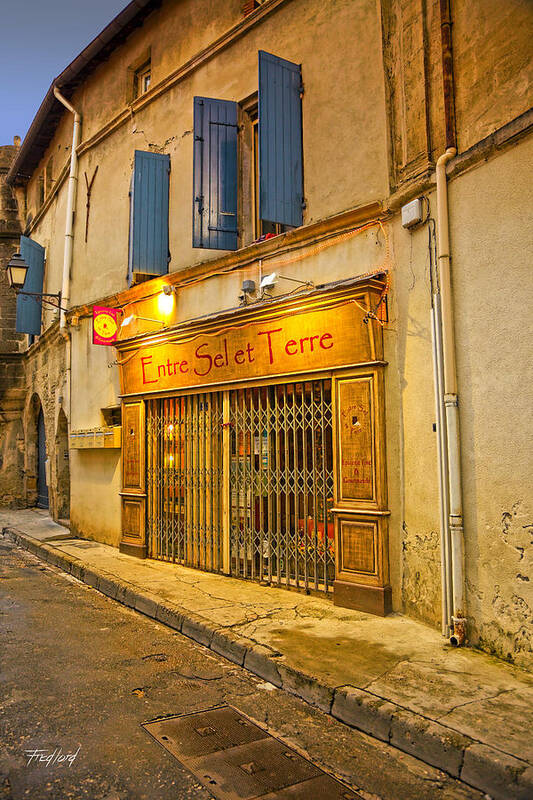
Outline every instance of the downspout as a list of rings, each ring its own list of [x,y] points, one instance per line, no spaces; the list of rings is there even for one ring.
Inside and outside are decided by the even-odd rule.
[[[81,128],[81,116],[63,96],[55,85],[54,87],[54,96],[73,116],[73,128],[70,167],[67,195],[67,201],[63,269],[61,294],[60,331],[66,342],[66,404],[69,426],[71,422],[71,343],[70,334],[67,327],[66,312],[70,302],[70,277],[73,253],[73,239],[74,213],[76,201],[78,178],[78,163],[77,148],[80,142]]]
[[[436,171],[438,265],[442,310],[443,382],[445,415],[448,476],[448,501],[452,598],[451,619],[453,626],[453,633],[449,641],[457,647],[465,642],[466,634],[464,575],[464,541],[462,503],[462,491],[458,397],[452,288],[451,283],[449,222],[446,165],[457,153],[456,144],[450,0],[440,0],[442,56],[446,150],[437,160]]]
[[[452,644],[459,645],[465,641],[465,619],[463,552],[463,527],[458,402],[452,291],[451,286],[448,199],[446,173],[446,165],[456,154],[456,148],[448,148],[444,154],[438,159],[436,169],[437,193],[437,241],[442,310],[443,386],[445,413],[447,459],[448,473],[448,503],[450,542],[451,546],[452,620],[454,630],[450,640]]]

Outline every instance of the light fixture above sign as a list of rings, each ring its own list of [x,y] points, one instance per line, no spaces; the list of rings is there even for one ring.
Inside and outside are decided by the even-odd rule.
[[[307,281],[286,276],[283,276],[275,272],[273,272],[263,277],[260,283],[260,287],[263,293],[269,291],[277,284],[280,279],[298,284],[303,287],[313,288],[315,284],[311,281]]]
[[[131,314],[123,319],[120,326],[122,328],[128,326],[136,320],[140,320],[153,322],[158,324],[165,325],[164,321],[133,314]]]

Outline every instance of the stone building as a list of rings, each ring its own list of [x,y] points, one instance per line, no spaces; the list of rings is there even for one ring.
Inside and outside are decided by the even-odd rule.
[[[16,310],[16,297],[9,287],[5,270],[0,270],[0,448],[0,497],[3,506],[14,507],[24,505],[23,482],[23,445],[24,439],[22,416],[25,393],[24,388],[24,369],[23,362],[24,336],[15,332]],[[20,137],[15,137],[14,144],[0,147],[0,264],[5,265],[18,247],[21,230],[17,205],[13,190],[6,182],[6,175],[20,147]]]
[[[375,613],[402,611],[441,629],[460,643],[465,618],[469,641],[523,666],[531,665],[532,616],[530,467],[531,345],[526,322],[531,283],[528,265],[530,183],[533,8],[526,0],[509,4],[403,0],[267,0],[263,3],[138,0],[130,5],[54,80],[8,173],[24,218],[21,248],[45,293],[62,292],[63,312],[47,307],[28,316],[20,299],[19,329],[32,334],[24,350],[24,480],[11,493],[34,505],[46,482],[52,515],[70,518],[72,530],[128,552],[319,593],[339,603]],[[117,330],[116,347],[93,343],[94,306],[112,310],[94,324],[100,342]]]

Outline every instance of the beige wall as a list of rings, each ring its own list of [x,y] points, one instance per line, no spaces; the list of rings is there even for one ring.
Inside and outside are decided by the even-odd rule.
[[[509,121],[527,111],[533,104],[533,63],[531,43],[533,39],[533,5],[530,0],[513,0],[507,3],[500,0],[486,0],[482,3],[473,3],[468,0],[453,0],[454,67],[456,87],[456,109],[459,150],[465,150]]]
[[[533,528],[533,498],[531,489],[533,381],[532,340],[529,310],[533,302],[530,257],[533,247],[533,238],[529,212],[533,199],[530,177],[524,166],[533,162],[533,140],[529,138],[495,159],[452,182],[450,192],[457,347],[464,495],[468,604],[474,624],[472,638],[499,655],[532,665],[533,621],[533,577],[531,551]]]
[[[306,210],[303,221],[307,223],[387,195],[386,127],[382,65],[374,55],[379,52],[380,32],[374,2],[337,0],[329,4],[292,0],[218,55],[202,64],[194,73],[142,109],[80,158],[71,297],[72,304],[87,302],[126,287],[129,214],[129,190],[135,149],[153,149],[171,155],[170,204],[170,272],[219,256],[220,252],[192,248],[192,130],[193,96],[202,95],[241,101],[257,89],[257,51],[265,49],[302,64],[304,85],[303,115]],[[156,36],[154,26],[167,37],[177,28],[184,39],[180,4],[169,17],[169,6],[151,16],[149,24],[96,71],[72,100],[82,110],[82,141],[86,141],[125,106],[127,66],[153,38],[154,81],[167,76],[158,65],[158,53],[164,45]],[[34,185],[50,154],[69,145],[71,118],[65,113],[61,126],[28,188],[30,198],[34,193]],[[49,212],[32,233],[44,245],[54,238],[49,217],[57,217],[60,228],[64,225],[64,208],[55,200]],[[335,41],[355,39],[362,26],[365,30],[365,46],[354,49],[352,67],[346,70],[344,49],[335,47]],[[84,173],[90,178],[99,165],[92,192],[88,243],[84,242],[86,191]],[[48,288],[62,269],[62,251],[50,252],[50,270],[46,272]],[[323,48],[316,48],[316,35],[322,36]],[[66,194],[66,182],[61,188],[60,197]],[[164,62],[170,73],[168,51]],[[196,15],[191,24],[198,25]]]

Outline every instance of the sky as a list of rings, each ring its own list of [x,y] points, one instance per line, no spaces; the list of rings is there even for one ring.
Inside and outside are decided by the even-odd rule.
[[[0,145],[12,144],[14,135],[19,135],[23,139],[52,81],[117,14],[128,4],[129,0],[0,0],[2,31],[0,43],[0,68],[3,79],[0,83]]]

